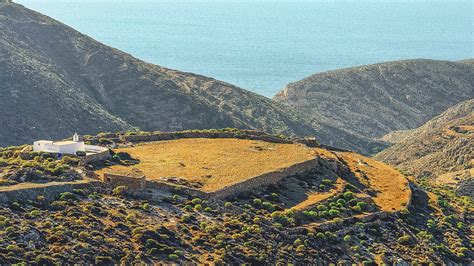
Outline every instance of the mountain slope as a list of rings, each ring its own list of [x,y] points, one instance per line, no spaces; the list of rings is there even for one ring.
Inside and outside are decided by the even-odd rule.
[[[274,101],[295,107],[313,117],[314,121],[342,129],[355,135],[370,138],[378,138],[391,131],[416,128],[456,103],[474,97],[474,66],[471,60],[456,62],[425,60],[418,59],[390,62],[338,70],[316,74],[297,82],[290,84],[274,97]]]
[[[232,127],[261,129],[273,133],[282,133],[290,135],[315,135],[316,133],[311,127],[292,115],[288,110],[280,108],[269,99],[259,95],[213,79],[189,73],[185,73],[146,63],[120,51],[104,45],[50,18],[16,4],[0,3],[0,110],[2,127],[0,127],[0,146],[24,143],[40,138],[63,138],[76,131],[86,135],[104,131],[130,130],[136,128],[147,130],[173,130]]]
[[[397,143],[393,146],[377,154],[375,158],[393,165],[405,171],[418,177],[430,177],[465,170],[472,169],[474,157],[474,99],[470,99],[450,108],[441,114],[415,130],[411,130],[404,134],[400,134],[398,138],[392,136],[391,140]]]

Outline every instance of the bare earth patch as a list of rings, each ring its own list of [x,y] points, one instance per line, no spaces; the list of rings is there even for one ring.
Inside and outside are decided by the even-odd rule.
[[[214,191],[226,186],[240,182],[259,175],[280,169],[315,158],[319,151],[324,152],[323,150],[310,148],[299,144],[279,144],[253,140],[231,139],[179,139],[181,140],[164,141],[148,143],[126,148],[118,149],[114,152],[127,152],[133,157],[140,160],[140,163],[132,167],[114,166],[100,170],[99,174],[109,171],[120,171],[137,169],[143,172],[148,179],[159,179],[163,177],[177,177],[192,182],[199,182],[203,184],[202,191]]]

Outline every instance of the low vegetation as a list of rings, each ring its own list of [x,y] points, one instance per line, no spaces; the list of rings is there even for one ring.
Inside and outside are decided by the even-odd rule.
[[[429,182],[413,183],[413,194],[408,188],[408,182],[401,173],[381,163],[353,153],[314,149],[292,144],[277,144],[246,140],[218,140],[185,139],[178,141],[169,141],[114,150],[112,160],[85,167],[95,169],[104,167],[141,168],[150,157],[157,163],[172,163],[163,161],[184,152],[171,145],[178,145],[195,158],[211,172],[213,168],[206,164],[206,158],[215,158],[227,152],[226,160],[219,161],[221,171],[230,158],[245,171],[244,166],[259,160],[260,154],[277,153],[284,158],[321,155],[321,165],[313,170],[286,178],[275,184],[256,188],[222,200],[201,198],[189,195],[178,189],[149,199],[131,196],[126,185],[107,188],[76,189],[53,196],[40,195],[29,201],[0,204],[0,261],[10,264],[21,263],[45,264],[72,263],[108,265],[122,263],[178,263],[191,262],[201,264],[239,263],[262,264],[287,263],[353,263],[364,264],[405,262],[418,263],[469,263],[472,259],[472,229],[469,220],[473,206],[470,197],[459,198],[448,188],[431,186]],[[21,159],[20,152],[23,147],[2,148],[2,173],[9,173],[29,168],[43,171],[42,178],[69,178],[68,170],[56,176],[54,169],[63,164],[73,169],[78,162],[73,158],[53,158],[48,154],[33,154],[27,159]],[[195,173],[201,170],[187,161],[175,161],[174,168]],[[98,137],[87,137],[88,140],[101,139],[109,145],[123,145],[112,135],[105,134]],[[204,149],[212,156],[199,155]]]
[[[26,182],[39,182],[62,181],[69,181],[79,179],[82,177],[73,169],[78,165],[79,159],[74,157],[65,156],[58,158],[54,155],[48,153],[38,152],[28,152],[26,157],[21,155],[23,147],[21,147],[16,147],[0,148],[0,186],[11,185]]]
[[[366,220],[345,218],[373,212],[373,203],[364,204],[349,187],[343,192],[331,200],[304,211],[284,210],[278,193],[267,194],[268,191],[255,191],[227,201],[212,201],[188,196],[179,193],[163,198],[161,202],[152,202],[128,198],[114,191],[100,193],[84,190],[77,190],[61,194],[52,202],[45,202],[40,199],[31,202],[17,203],[0,207],[0,260],[7,263],[30,262],[40,264],[65,263],[85,263],[108,264],[114,263],[161,262],[170,263],[188,261],[199,263],[283,263],[294,262],[305,263],[326,262],[387,263],[401,260],[420,263],[449,261],[467,263],[471,255],[469,239],[470,230],[458,215],[447,216],[443,219],[432,216],[425,217],[425,212],[429,213],[430,207],[420,203],[410,210],[386,216],[381,223],[378,218]]]

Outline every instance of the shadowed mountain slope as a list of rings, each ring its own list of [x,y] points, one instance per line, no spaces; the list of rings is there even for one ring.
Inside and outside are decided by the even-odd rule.
[[[471,60],[456,62],[417,59],[383,63],[331,71],[316,74],[297,82],[290,84],[274,97],[274,101],[297,108],[312,117],[315,122],[332,126],[361,137],[372,138],[376,139],[392,131],[416,128],[453,105],[473,97],[474,79],[474,66]]]
[[[440,175],[446,173],[472,169],[474,157],[474,99],[470,99],[450,108],[444,112],[417,129],[401,132],[384,137],[397,144],[375,155],[375,158],[384,161],[418,177],[427,177]]]
[[[289,110],[280,108],[269,99],[259,95],[213,79],[189,73],[185,73],[168,69],[141,61],[125,53],[102,44],[57,21],[16,4],[0,3],[0,111],[1,115],[0,146],[6,145],[26,143],[39,138],[63,138],[75,131],[85,134],[92,134],[102,131],[113,131],[134,129],[171,131],[175,130],[231,127],[259,129],[272,133],[282,133],[290,135],[317,135],[314,129],[291,114]]]

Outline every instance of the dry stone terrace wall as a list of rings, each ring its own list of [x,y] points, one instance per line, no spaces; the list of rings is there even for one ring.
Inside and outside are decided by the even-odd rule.
[[[228,132],[210,132],[199,131],[195,132],[177,132],[157,133],[149,135],[134,135],[124,136],[123,139],[127,142],[131,142],[135,143],[140,142],[150,142],[154,141],[175,140],[185,138],[231,138],[244,139],[259,140],[274,143],[293,143],[293,141],[273,136],[257,131],[250,131]]]
[[[245,181],[225,187],[216,191],[206,192],[196,189],[160,181],[150,181],[143,177],[139,177],[127,174],[113,173],[106,173],[103,180],[109,187],[113,187],[121,185],[127,186],[136,194],[146,195],[138,191],[148,189],[152,190],[171,191],[179,190],[189,195],[217,199],[229,197],[260,187],[278,183],[284,178],[304,173],[318,167],[326,167],[333,171],[339,175],[345,175],[349,170],[337,159],[323,159],[316,157],[316,158],[281,169],[250,178]],[[258,140],[273,143],[277,143],[290,144],[297,143],[305,145],[309,147],[322,147],[316,140],[311,138],[297,139],[290,140],[270,135],[261,131],[247,130],[240,130],[238,131],[194,131],[172,132],[155,133],[147,135],[127,135],[121,137],[123,141],[135,143],[172,140],[187,138],[232,138]],[[325,146],[325,148],[332,150],[334,148]]]
[[[89,154],[86,156],[81,158],[81,163],[84,164],[89,164],[93,162],[97,162],[104,161],[112,158],[109,150],[108,148],[104,148],[104,150],[98,152],[93,154]],[[86,147],[88,146],[87,144]]]
[[[272,143],[293,144],[297,143],[305,145],[312,148],[317,147],[323,148],[332,151],[347,152],[351,152],[350,150],[338,148],[321,144],[314,138],[304,138],[286,139],[270,135],[264,132],[251,130],[241,130],[239,131],[228,131],[230,132],[222,131],[210,132],[206,131],[176,132],[169,132],[155,133],[148,135],[127,135],[121,137],[123,141],[135,143],[146,142],[172,140],[187,138],[232,138],[243,139],[258,140]]]
[[[314,159],[299,163],[283,169],[267,173],[254,177],[242,182],[225,187],[217,191],[212,192],[208,193],[209,197],[214,198],[224,198],[232,196],[260,187],[266,186],[280,182],[282,179],[309,171],[319,166],[319,158]]]
[[[144,176],[142,174],[141,176],[137,175],[126,174],[114,173],[104,173],[103,179],[102,181],[106,184],[111,187],[122,186],[126,186],[130,189],[139,189],[137,190],[146,189],[147,187],[147,182]]]
[[[245,181],[231,185],[215,191],[210,192],[206,192],[196,189],[159,181],[151,181],[142,176],[136,176],[129,174],[109,173],[104,173],[104,182],[110,187],[120,186],[123,185],[128,187],[132,193],[146,195],[138,191],[150,189],[170,191],[172,192],[178,190],[188,195],[214,199],[220,199],[230,197],[257,188],[275,184],[286,178],[307,172],[319,167],[327,167],[339,174],[347,169],[342,169],[344,166],[336,161],[331,161],[327,164],[327,160],[322,160],[319,156],[314,159],[295,164],[286,168],[266,173],[250,178]]]
[[[0,203],[25,202],[31,200],[35,200],[39,196],[44,196],[46,201],[50,202],[54,200],[59,194],[65,192],[69,192],[75,189],[88,189],[93,190],[101,186],[101,182],[94,180],[78,180],[80,181],[68,182],[53,182],[42,184],[28,184],[27,186],[23,184],[18,185],[18,186],[0,187]]]

